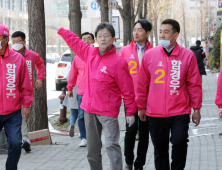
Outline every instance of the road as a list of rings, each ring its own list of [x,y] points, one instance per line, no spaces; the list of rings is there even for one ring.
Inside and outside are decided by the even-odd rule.
[[[52,64],[47,63],[47,71],[46,75],[47,79],[47,100],[48,110],[48,114],[51,114],[59,110],[60,102],[59,98],[58,97],[60,94],[61,96],[61,91],[56,91],[55,88],[55,78],[56,70],[58,63],[57,61],[56,63]]]

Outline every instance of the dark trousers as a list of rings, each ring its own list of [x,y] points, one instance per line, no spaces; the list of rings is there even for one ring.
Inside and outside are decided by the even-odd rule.
[[[172,144],[172,157],[171,170],[182,170],[185,168],[187,152],[187,143],[189,142],[188,137],[188,132],[190,119],[190,115],[188,114],[183,114],[185,115],[176,116],[165,118],[149,117],[150,129],[151,138],[154,146],[154,152],[155,166],[156,170],[170,170],[169,159],[169,140]],[[170,137],[170,133],[171,131],[171,135]]]
[[[21,110],[19,110],[7,115],[0,115],[0,132],[4,125],[4,127],[5,131],[8,144],[9,144],[8,151],[8,157],[6,163],[6,170],[17,170],[17,165],[20,158],[21,153],[22,137],[21,131],[22,119]]]
[[[134,164],[135,169],[138,168],[142,169],[145,164],[146,160],[146,156],[148,148],[149,140],[149,121],[147,116],[146,122],[143,122],[139,119],[138,115],[138,111],[136,112],[134,116],[135,116],[135,122],[130,128],[126,122],[126,127],[124,151],[125,159],[126,164],[130,165]],[[134,153],[135,139],[137,132],[138,130],[139,132],[139,140],[137,150],[137,157],[134,163],[134,159]]]

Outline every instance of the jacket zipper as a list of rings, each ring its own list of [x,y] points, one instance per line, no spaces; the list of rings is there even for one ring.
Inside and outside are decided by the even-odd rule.
[[[89,110],[89,113],[91,113],[90,109],[91,110],[92,103],[93,93],[92,93],[91,92],[92,91],[91,89],[90,93],[91,98]],[[96,65],[95,69],[96,67],[95,71],[95,73],[97,69],[100,62],[100,58],[99,58],[96,64]],[[93,89],[93,81],[91,81],[92,83],[92,87]],[[92,80],[92,75],[91,78]],[[91,93],[92,95],[91,97]]]
[[[167,113],[166,115],[167,109],[166,105],[167,101],[167,96],[166,98],[167,94],[167,88],[168,84],[167,80],[168,74],[167,74],[168,72],[168,68],[169,56],[167,56],[167,64],[166,75],[165,73],[166,77],[166,81],[165,92],[165,118],[167,118]]]

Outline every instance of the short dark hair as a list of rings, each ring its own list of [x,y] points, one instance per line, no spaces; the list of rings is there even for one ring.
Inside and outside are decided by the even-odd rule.
[[[197,43],[195,44],[200,46],[201,45],[201,41],[199,40],[198,40],[195,42]]]
[[[176,20],[172,19],[167,19],[163,21],[162,24],[162,25],[167,24],[171,25],[174,33],[178,32],[179,34],[180,32],[180,26],[178,22]]]
[[[97,37],[97,34],[99,30],[101,30],[105,28],[109,30],[113,38],[114,36],[115,38],[115,31],[113,26],[111,26],[113,25],[107,22],[103,22],[101,23],[97,26],[97,27],[95,31],[95,37]]]
[[[85,32],[81,34],[80,38],[82,39],[82,36],[87,35],[89,34],[94,41],[94,35],[93,34],[88,32]]]
[[[19,37],[21,37],[22,40],[25,41],[26,37],[25,33],[20,31],[17,31],[12,34],[12,38]]]
[[[139,23],[140,23],[143,29],[147,32],[152,30],[152,25],[148,20],[144,19],[140,19],[134,23],[134,28],[136,24]]]

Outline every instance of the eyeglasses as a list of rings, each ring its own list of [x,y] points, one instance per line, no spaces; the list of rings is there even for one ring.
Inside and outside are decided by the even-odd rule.
[[[84,42],[92,40],[92,38],[90,38],[84,39],[86,38],[82,39]]]
[[[13,44],[17,44],[18,43],[23,42],[23,40],[18,40],[16,41],[12,41]]]
[[[106,40],[109,36],[110,36],[112,35],[104,34],[106,35],[99,35],[98,34],[97,39],[102,39],[103,36]]]

